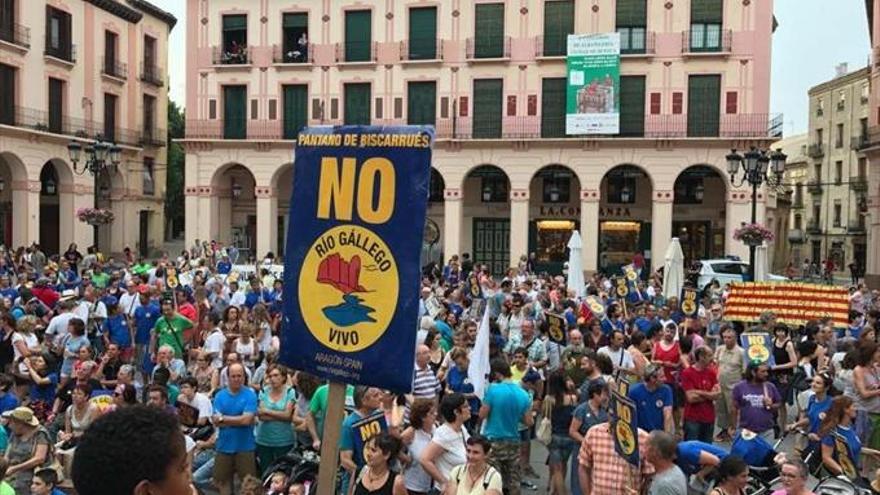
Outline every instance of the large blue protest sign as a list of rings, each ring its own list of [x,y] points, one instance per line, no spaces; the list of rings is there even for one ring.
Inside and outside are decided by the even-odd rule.
[[[298,137],[284,274],[284,315],[282,331],[281,360],[284,364],[338,382],[370,385],[406,392],[411,390],[420,277],[419,256],[426,215],[433,130],[427,127],[389,127],[343,126],[307,128]]]

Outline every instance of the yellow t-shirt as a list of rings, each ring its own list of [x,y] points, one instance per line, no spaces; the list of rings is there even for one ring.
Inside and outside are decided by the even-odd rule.
[[[511,371],[511,378],[514,383],[521,383],[522,379],[529,369],[527,365],[523,370],[519,370],[515,365],[511,365],[510,369]]]
[[[470,481],[467,470],[467,464],[456,466],[450,471],[449,480],[455,480],[457,485],[456,495],[483,495],[489,491],[493,491],[498,494],[502,493],[503,487],[501,475],[492,467],[487,465],[487,468],[482,477],[478,478],[472,487]]]

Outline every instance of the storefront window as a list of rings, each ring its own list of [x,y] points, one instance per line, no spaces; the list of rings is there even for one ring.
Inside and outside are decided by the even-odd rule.
[[[568,254],[567,245],[576,226],[574,221],[566,220],[541,220],[536,222],[537,229],[536,236],[536,257],[538,262],[545,263],[561,263],[568,260]]]
[[[613,272],[621,266],[631,263],[634,254],[638,248],[641,226],[641,222],[617,221],[605,221],[600,224],[600,243],[599,247],[600,267],[605,273]]]

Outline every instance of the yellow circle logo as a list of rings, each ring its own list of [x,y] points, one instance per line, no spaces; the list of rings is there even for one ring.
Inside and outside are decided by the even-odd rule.
[[[748,357],[750,361],[755,361],[763,363],[769,359],[769,350],[762,345],[754,345],[749,347],[748,352]]]
[[[624,455],[631,455],[635,450],[635,438],[632,429],[629,424],[623,421],[618,421],[616,428],[616,435]]]
[[[357,352],[369,347],[383,335],[393,317],[397,305],[399,289],[399,279],[396,262],[390,249],[378,235],[361,226],[350,225],[333,227],[319,236],[306,254],[299,277],[298,288],[300,310],[307,328],[317,340],[330,349],[342,352]]]
[[[689,299],[688,299],[683,302],[682,307],[682,311],[686,314],[692,314],[696,313],[697,309],[696,304],[695,302]]]

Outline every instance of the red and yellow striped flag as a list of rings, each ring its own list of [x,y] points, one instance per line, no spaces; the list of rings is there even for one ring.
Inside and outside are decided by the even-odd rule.
[[[827,317],[832,319],[834,327],[846,327],[849,323],[849,295],[847,289],[842,287],[803,283],[783,282],[750,282],[746,283],[734,283],[729,286],[729,294],[724,306],[724,318],[728,320],[750,322],[757,322],[761,313],[768,311],[775,313],[779,322],[792,325],[802,325],[811,320]]]

